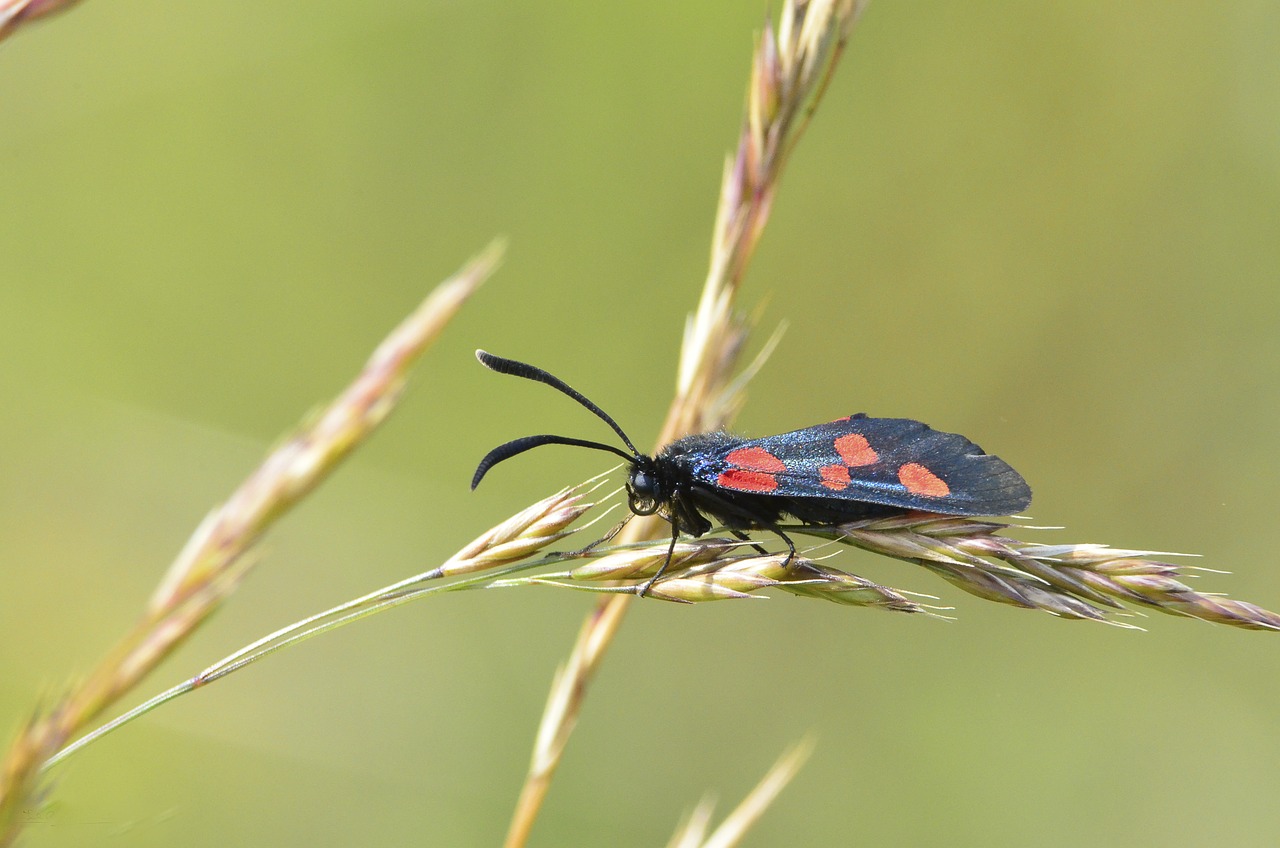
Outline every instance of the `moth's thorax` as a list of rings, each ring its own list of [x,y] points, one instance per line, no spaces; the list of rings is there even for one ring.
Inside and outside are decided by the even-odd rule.
[[[690,435],[677,440],[669,444],[660,451],[654,459],[657,464],[666,468],[668,476],[689,479],[707,471],[713,465],[718,468],[724,465],[722,457],[726,449],[738,441],[737,437],[721,431],[709,433]]]
[[[723,433],[712,433],[684,437],[669,444],[653,456],[638,456],[633,461],[626,487],[631,511],[638,515],[660,514],[678,525],[683,531],[698,534],[695,529],[701,529],[701,522],[692,523],[688,511],[679,509],[675,501],[688,498],[694,487],[696,477],[707,470],[704,466],[714,461],[720,446],[733,441],[733,437]]]

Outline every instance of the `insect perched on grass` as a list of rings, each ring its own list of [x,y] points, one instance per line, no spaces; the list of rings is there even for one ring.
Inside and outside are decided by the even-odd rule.
[[[493,465],[546,443],[578,446],[615,453],[631,466],[626,486],[631,512],[637,515],[659,514],[671,524],[672,539],[665,564],[636,592],[643,597],[667,568],[679,533],[700,537],[712,529],[712,517],[741,540],[748,530],[769,530],[787,542],[789,563],[797,549],[779,524],[788,515],[804,525],[825,526],[919,510],[958,516],[998,516],[1022,512],[1031,502],[1031,490],[1019,472],[960,435],[935,431],[917,420],[873,417],[860,414],[774,436],[750,440],[722,432],[692,435],[675,440],[653,456],[643,455],[609,414],[560,379],[535,366],[477,351],[478,361],[494,371],[544,383],[569,396],[608,424],[631,452],[603,443],[555,435],[531,435],[497,446],[480,461],[471,484],[473,491]]]

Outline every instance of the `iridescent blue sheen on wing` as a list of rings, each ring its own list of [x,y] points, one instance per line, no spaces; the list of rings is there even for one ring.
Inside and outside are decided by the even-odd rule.
[[[671,458],[686,467],[693,481],[708,487],[766,498],[781,498],[804,507],[810,499],[858,502],[968,516],[995,516],[1019,513],[1031,503],[1031,490],[1023,478],[1005,462],[960,435],[940,432],[911,419],[871,418],[861,415],[760,439],[741,439],[722,433],[690,437],[672,445]],[[789,507],[784,510],[803,519],[804,515]],[[834,502],[829,511],[840,512]]]

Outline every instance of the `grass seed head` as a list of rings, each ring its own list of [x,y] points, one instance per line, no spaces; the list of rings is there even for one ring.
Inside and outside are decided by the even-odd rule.
[[[1113,548],[1100,544],[1046,545],[1018,540],[1001,534],[1008,524],[914,512],[883,519],[866,520],[830,528],[795,528],[879,554],[922,565],[968,593],[993,601],[1047,612],[1061,617],[1119,623],[1114,619],[1123,603],[1248,629],[1280,630],[1280,616],[1255,605],[1198,593],[1182,581],[1179,567],[1151,557],[1179,555]]]
[[[739,548],[739,542],[715,538],[681,540],[671,549],[668,544],[655,545],[634,549],[624,549],[613,552],[571,570],[570,574],[573,579],[586,581],[634,579],[653,576],[667,558],[668,550],[672,551],[670,569],[673,573],[690,566],[712,561]]]
[[[576,532],[570,525],[585,513],[594,507],[594,503],[585,501],[577,489],[565,489],[524,509],[482,534],[451,557],[433,576],[438,577],[452,577],[484,570],[519,561]]]

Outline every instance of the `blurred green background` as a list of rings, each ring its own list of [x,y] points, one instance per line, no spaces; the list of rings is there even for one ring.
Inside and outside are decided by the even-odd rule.
[[[548,449],[499,469],[475,495],[466,490],[475,461],[496,442],[535,431],[604,438],[603,426],[555,393],[483,373],[470,354],[478,346],[547,366],[602,404],[644,445],[652,442],[670,398],[680,330],[703,277],[722,156],[736,140],[751,45],[765,3],[178,3],[91,1],[0,44],[0,709],[6,734],[122,634],[196,523],[308,409],[337,393],[380,339],[432,286],[499,232],[512,240],[507,262],[422,362],[402,407],[373,441],[273,533],[260,566],[230,605],[140,688],[139,700],[277,626],[427,567],[531,499],[600,471],[609,461],[592,452]],[[1034,518],[1069,529],[1036,538],[1204,553],[1201,588],[1280,608],[1280,568],[1275,561],[1280,358],[1280,7],[1273,2],[1042,3],[874,3],[788,175],[742,300],[791,331],[754,386],[738,429],[760,436],[863,410],[963,432],[1015,464],[1035,487]],[[906,565],[847,551],[838,564],[901,588],[938,594],[959,619],[952,624],[778,597],[768,604],[637,605],[599,676],[532,844],[662,846],[682,813],[709,790],[731,807],[790,742],[811,729],[820,737],[816,756],[750,836],[748,845],[1275,845],[1280,829],[1278,638],[1162,616],[1142,634],[984,603]],[[593,598],[532,588],[430,599],[314,641],[161,710],[76,757],[30,831],[28,845],[496,845],[505,830],[549,683]]]

